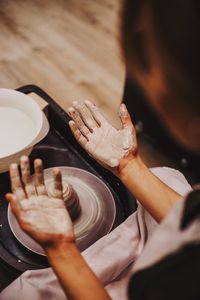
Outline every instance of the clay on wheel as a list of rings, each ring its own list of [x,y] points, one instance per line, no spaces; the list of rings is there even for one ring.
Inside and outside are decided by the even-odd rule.
[[[77,219],[81,212],[81,208],[79,199],[77,194],[75,190],[69,182],[68,183],[65,179],[62,181],[63,187],[63,197],[65,205],[73,221]],[[53,182],[48,182],[47,186],[46,186],[48,194],[50,197],[54,197],[54,186]]]

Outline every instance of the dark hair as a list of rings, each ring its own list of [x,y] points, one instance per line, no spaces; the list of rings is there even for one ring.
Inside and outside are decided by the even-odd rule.
[[[139,27],[138,23],[141,9],[146,6],[152,17],[152,25],[153,31],[160,54],[166,66],[165,71],[166,78],[170,89],[175,93],[177,101],[181,100],[181,104],[191,105],[197,107],[200,111],[200,0],[125,0],[122,16],[122,48],[127,68],[129,70],[135,66],[143,70],[144,72],[148,72],[149,65],[148,58],[148,54],[145,48],[145,39],[144,32]]]

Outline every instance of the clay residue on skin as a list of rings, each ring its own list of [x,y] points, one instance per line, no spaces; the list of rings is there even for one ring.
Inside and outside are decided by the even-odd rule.
[[[129,128],[125,128],[122,132],[122,137],[121,135],[122,143],[121,142],[123,150],[127,151],[128,150],[133,147],[133,143],[132,130]]]
[[[45,196],[32,196],[31,198],[20,201],[21,211],[21,220],[25,223],[30,224],[28,225],[33,226],[34,230],[38,230],[40,232],[52,233],[61,234],[67,234],[73,232],[72,227],[71,221],[68,215],[68,213],[64,206],[63,200],[54,198],[49,199],[49,197]]]
[[[21,172],[20,173],[17,164],[11,164],[10,169],[11,184],[13,195],[11,194],[9,200],[16,216],[20,224],[24,230],[26,232],[36,240],[45,233],[46,234],[61,234],[71,238],[74,236],[73,231],[73,227],[71,219],[62,199],[62,177],[59,169],[53,168],[53,174],[54,192],[61,197],[55,196],[50,198],[47,194],[44,181],[42,161],[38,159],[34,161],[34,167],[35,171],[34,178],[34,184],[30,172],[30,163],[28,157],[26,156],[21,158],[20,163]],[[42,194],[38,194],[39,189],[37,188],[42,185]]]
[[[76,103],[78,102],[73,103],[73,108],[69,108],[69,113],[73,120],[70,124],[71,129],[75,136],[78,141],[87,152],[99,162],[103,165],[113,168],[118,166],[120,161],[123,157],[127,156],[129,152],[133,149],[133,143],[132,122],[129,127],[128,120],[129,122],[129,116],[125,106],[121,104],[120,113],[123,120],[123,128],[119,130],[115,128],[108,122],[97,108],[97,107],[88,101],[84,104]],[[85,132],[87,127],[87,133]]]

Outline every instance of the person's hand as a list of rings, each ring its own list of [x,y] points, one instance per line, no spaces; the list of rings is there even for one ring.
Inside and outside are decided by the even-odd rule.
[[[17,164],[10,164],[10,175],[12,190],[12,194],[7,194],[5,198],[10,202],[12,210],[16,217],[22,229],[47,250],[49,247],[56,246],[60,243],[64,242],[68,242],[70,243],[75,241],[72,222],[68,212],[64,204],[62,190],[62,181],[61,174],[58,168],[53,169],[54,183],[55,190],[54,191],[55,198],[51,198],[48,196],[44,181],[42,161],[38,159],[34,160],[35,177],[34,184],[32,181],[30,173],[30,166],[28,157],[22,156],[20,165],[22,177],[20,176]]]
[[[73,106],[69,108],[69,113],[72,119],[69,123],[71,130],[76,139],[83,148],[96,160],[105,167],[110,168],[116,168],[126,163],[130,158],[137,156],[138,144],[137,146],[136,132],[125,104],[121,104],[119,113],[122,124],[122,128],[118,130],[111,125],[105,118],[96,105],[87,100],[82,104],[74,101]]]

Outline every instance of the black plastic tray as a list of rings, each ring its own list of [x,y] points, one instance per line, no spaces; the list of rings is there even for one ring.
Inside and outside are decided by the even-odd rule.
[[[117,212],[114,228],[127,218],[130,214],[136,210],[136,201],[123,185],[118,178],[95,162],[78,144],[71,133],[68,125],[69,117],[65,111],[48,95],[41,89],[34,85],[29,85],[21,87],[17,90],[26,94],[35,93],[48,102],[47,115],[50,125],[50,132],[42,141],[35,146],[30,156],[31,163],[37,157],[42,159],[44,164],[44,168],[47,168],[57,166],[71,166],[80,168],[88,171],[94,174],[104,181],[111,191],[115,200]],[[10,229],[7,218],[7,208],[8,204],[3,196],[10,191],[10,186],[8,173],[5,173],[0,175],[0,259],[0,264],[2,264],[12,273],[17,275],[29,269],[33,269],[44,268],[48,266],[47,259],[31,252],[19,243],[13,235]]]

